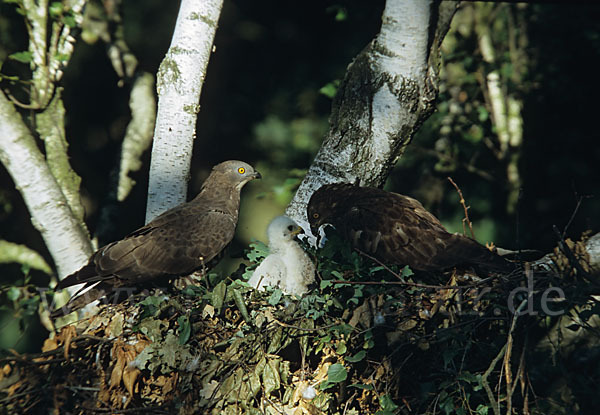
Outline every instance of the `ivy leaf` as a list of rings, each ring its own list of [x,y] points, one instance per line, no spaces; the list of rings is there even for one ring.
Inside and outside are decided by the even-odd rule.
[[[393,414],[394,412],[398,407],[389,396],[389,395],[386,394],[379,397],[379,403],[382,409],[381,411],[377,411],[375,415],[384,415]]]
[[[260,259],[264,258],[269,254],[269,250],[267,246],[263,242],[259,241],[254,241],[249,244],[250,250],[246,253],[246,257],[252,262],[257,263]]]
[[[139,303],[142,307],[143,311],[140,319],[143,319],[147,317],[154,316],[158,311],[160,307],[160,304],[166,300],[166,296],[148,296],[143,300]]]

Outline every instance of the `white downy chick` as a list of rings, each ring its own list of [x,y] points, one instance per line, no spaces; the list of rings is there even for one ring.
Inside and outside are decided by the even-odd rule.
[[[285,294],[302,295],[308,291],[308,285],[315,280],[315,266],[309,257],[295,240],[295,236],[302,232],[302,228],[287,216],[278,216],[268,225],[267,232],[270,253],[257,268],[248,282],[255,288],[261,290],[266,286],[279,287]]]

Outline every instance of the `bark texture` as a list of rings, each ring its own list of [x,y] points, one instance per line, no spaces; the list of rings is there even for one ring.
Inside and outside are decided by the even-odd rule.
[[[195,129],[201,90],[204,80],[223,0],[182,0],[171,45],[159,69],[157,77],[158,111],[154,135],[150,172],[146,218],[146,223],[166,210],[185,202],[187,190]]]
[[[32,223],[41,234],[55,262],[59,276],[67,275],[77,270],[87,259],[92,252],[92,248],[86,231],[73,214],[66,199],[37,146],[34,138],[11,103],[4,94],[0,92],[0,153],[0,160],[6,168],[20,191],[31,215]]]
[[[439,47],[449,27],[457,2],[435,2],[420,0],[388,0],[382,16],[382,24],[379,34],[355,59],[349,66],[344,79],[333,102],[330,129],[305,178],[287,210],[287,214],[307,230],[306,205],[311,194],[323,184],[335,182],[354,182],[359,180],[362,185],[381,186],[392,168],[424,120],[431,114],[438,89],[437,84]]]

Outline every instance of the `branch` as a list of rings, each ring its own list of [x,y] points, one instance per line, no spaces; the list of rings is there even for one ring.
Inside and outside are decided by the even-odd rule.
[[[158,109],[151,160],[146,217],[146,222],[168,209],[184,202],[186,197],[193,143],[196,133],[195,128],[201,90],[203,84],[223,1],[219,0],[182,0],[171,45],[159,69],[157,77]]]
[[[134,180],[129,177],[129,173],[139,170],[142,164],[141,157],[144,152],[151,144],[156,117],[156,102],[153,89],[154,85],[154,77],[148,73],[141,73],[136,79],[132,87],[129,104],[132,118],[129,124],[123,141],[121,155],[121,162],[119,172],[119,180],[117,194],[117,199],[122,202],[127,196],[135,184]]]
[[[86,261],[93,251],[86,232],[72,214],[66,199],[51,172],[32,135],[13,106],[4,94],[0,92],[0,160],[8,171],[20,192],[32,216],[32,222],[34,226],[41,234],[55,262],[59,276],[65,276],[76,270]]]

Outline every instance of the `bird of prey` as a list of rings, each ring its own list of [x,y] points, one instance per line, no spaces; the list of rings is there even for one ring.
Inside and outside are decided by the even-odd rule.
[[[82,290],[94,286],[90,290],[70,299],[66,306],[53,312],[52,316],[58,316],[78,310],[87,304],[109,294],[121,292],[144,283],[186,275],[198,269],[208,270],[218,262],[222,252],[233,238],[238,220],[241,190],[246,183],[262,176],[247,163],[231,159],[214,166],[209,176],[204,182],[198,195],[192,200],[166,211],[144,226],[120,240],[111,243],[97,250],[90,258],[87,264],[58,283],[56,290],[79,284],[85,284]]]
[[[309,257],[295,240],[296,236],[303,232],[302,228],[287,216],[278,216],[270,223],[267,229],[267,234],[269,241],[269,254],[256,269],[249,281],[250,285],[260,290],[267,286],[279,287],[284,293],[300,296],[308,291],[308,285],[315,281],[315,266]]]
[[[514,264],[499,256],[469,237],[449,233],[435,216],[428,212],[419,201],[409,197],[375,188],[340,183],[324,185],[311,195],[307,210],[307,214],[312,233],[316,235],[321,225],[330,224],[355,247],[387,264],[407,265],[416,270],[428,271],[439,270],[462,264],[471,264],[490,271],[507,272],[514,270]]]

